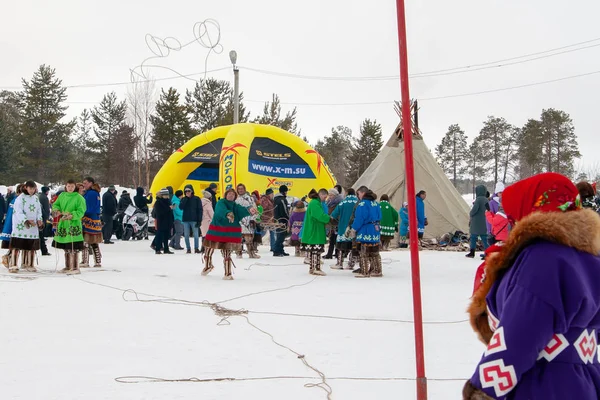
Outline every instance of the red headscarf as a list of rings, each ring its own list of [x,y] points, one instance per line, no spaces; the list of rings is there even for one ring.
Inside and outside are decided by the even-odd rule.
[[[549,212],[564,212],[582,208],[578,190],[571,180],[564,176],[556,173],[543,173],[518,182],[505,189],[502,199],[502,204],[506,214],[511,221],[518,221],[530,214],[536,211]]]

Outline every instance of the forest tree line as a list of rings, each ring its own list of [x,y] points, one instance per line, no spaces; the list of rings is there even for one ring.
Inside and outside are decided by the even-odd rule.
[[[436,159],[446,174],[461,193],[465,193],[464,188],[485,181],[491,182],[491,188],[498,182],[509,183],[543,172],[556,172],[575,179],[588,179],[589,174],[577,170],[575,163],[581,156],[573,122],[569,114],[563,111],[550,108],[544,109],[538,119],[529,119],[525,125],[520,127],[511,124],[502,117],[489,116],[480,131],[469,144],[468,137],[458,124],[451,125],[435,150]],[[589,179],[600,180],[600,171],[592,176]]]
[[[149,187],[155,174],[172,153],[194,136],[219,126],[233,124],[233,88],[229,82],[210,78],[198,82],[183,94],[171,87],[157,91],[153,80],[132,84],[125,98],[119,99],[115,92],[106,93],[99,104],[89,109],[84,109],[79,117],[67,120],[67,90],[53,68],[42,64],[29,80],[22,79],[22,89],[18,91],[0,91],[0,182],[8,185],[31,178],[41,183],[59,183],[71,178],[81,179],[91,175],[104,185],[115,184]],[[263,113],[252,118],[245,106],[241,92],[239,108],[239,122],[253,122],[273,125],[300,136],[296,108],[283,114],[279,97],[274,93],[271,101],[264,104]]]

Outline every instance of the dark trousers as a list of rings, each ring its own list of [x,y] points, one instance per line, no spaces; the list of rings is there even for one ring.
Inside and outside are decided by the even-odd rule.
[[[286,235],[286,231],[276,232],[276,238],[274,246],[273,245],[274,254],[283,254],[284,252],[284,242]]]
[[[113,231],[113,217],[115,216],[103,215],[102,218],[104,225],[102,229],[102,231],[104,242],[109,242],[112,237]]]
[[[48,254],[48,250],[43,230],[42,229],[39,233],[40,248],[42,253],[43,254],[41,255]]]
[[[155,242],[155,251],[169,251],[169,231],[167,231],[157,230],[155,236],[154,240]]]
[[[330,258],[334,256],[334,251],[335,249],[335,254],[337,258],[338,251],[336,248],[337,235],[337,231],[333,229],[332,229],[329,236],[329,247],[327,252],[326,257]]]

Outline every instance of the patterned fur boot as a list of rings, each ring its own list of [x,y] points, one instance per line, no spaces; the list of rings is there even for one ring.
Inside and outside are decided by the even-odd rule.
[[[223,280],[232,280],[234,279],[232,275],[232,266],[233,262],[231,258],[231,253],[233,253],[229,250],[222,250],[222,254],[224,259],[224,263],[225,275],[224,274]]]
[[[8,264],[8,268],[10,273],[17,273],[19,269],[18,267],[18,263],[20,250],[14,249],[11,252]]]
[[[80,264],[79,265],[80,268],[89,268],[89,246],[86,242],[84,245],[84,249],[82,251],[82,260]]]
[[[373,253],[369,255],[370,263],[371,266],[370,277],[381,277],[383,276],[382,271],[382,264],[381,255],[378,253]]]
[[[214,249],[210,248],[205,248],[205,253],[203,257],[204,262],[205,266],[202,272],[201,273],[202,276],[205,276],[209,274],[214,268],[214,266],[212,262],[212,258],[214,251]]]

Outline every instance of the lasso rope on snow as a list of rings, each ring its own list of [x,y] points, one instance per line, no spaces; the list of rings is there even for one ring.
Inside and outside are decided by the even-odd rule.
[[[132,83],[137,83],[141,80],[150,80],[147,70],[149,68],[159,68],[169,70],[186,79],[198,81],[181,74],[172,68],[160,65],[146,65],[148,61],[156,59],[165,59],[173,52],[178,52],[187,47],[195,43],[208,50],[207,54],[204,61],[204,78],[206,79],[208,60],[211,54],[220,54],[224,51],[221,42],[221,27],[217,20],[209,18],[202,21],[199,21],[194,24],[192,30],[194,38],[190,41],[183,44],[181,41],[174,37],[167,37],[161,38],[151,34],[145,34],[145,40],[146,46],[153,55],[143,60],[141,64],[130,70],[130,78]]]

